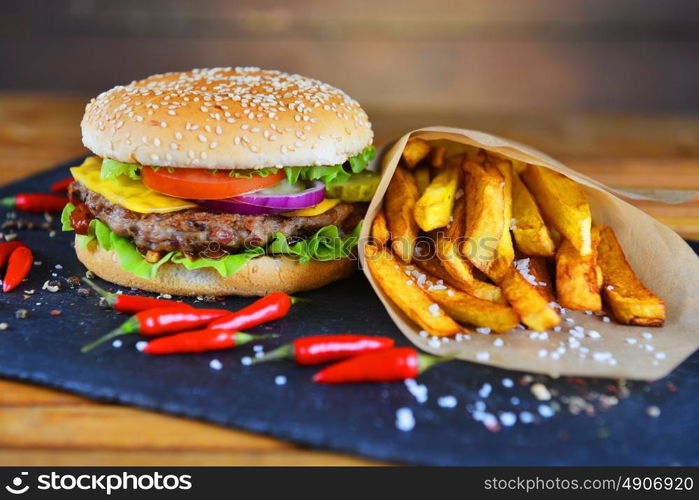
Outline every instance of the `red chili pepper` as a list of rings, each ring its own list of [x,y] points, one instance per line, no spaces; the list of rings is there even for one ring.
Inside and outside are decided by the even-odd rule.
[[[290,359],[301,365],[312,365],[335,361],[372,352],[384,351],[393,348],[395,340],[385,337],[345,334],[338,335],[319,335],[300,338],[279,347],[258,358],[254,359],[252,363],[256,363],[279,359]]]
[[[120,336],[133,333],[139,333],[144,336],[157,336],[200,327],[208,324],[213,320],[227,314],[230,311],[219,309],[196,309],[186,304],[180,304],[175,306],[161,307],[138,312],[117,328],[82,348],[82,352],[88,352],[103,343]]]
[[[21,246],[27,246],[22,242],[16,240],[9,242],[0,242],[0,267],[1,269],[10,255],[15,249]]]
[[[74,178],[71,176],[53,183],[50,188],[50,191],[56,193],[65,192],[68,190],[68,186],[73,182],[74,182]]]
[[[105,299],[106,303],[112,308],[118,311],[131,314],[150,309],[172,306],[187,305],[177,301],[164,299],[160,299],[143,296],[110,293],[103,289],[87,278],[83,277],[82,279],[101,296]]]
[[[218,329],[218,330],[203,329],[184,332],[150,341],[145,347],[142,352],[154,355],[159,355],[181,353],[195,353],[227,349],[253,341],[279,337],[275,334],[261,335],[252,335],[244,332],[230,331]]]
[[[402,347],[385,351],[370,353],[343,361],[330,366],[315,374],[313,382],[335,384],[344,383],[396,381],[414,378],[436,364],[453,359],[453,357],[437,357],[418,353],[415,349],[408,347]]]
[[[7,293],[16,287],[27,275],[32,266],[33,260],[33,255],[30,249],[24,245],[20,245],[13,250],[9,257],[6,273],[3,282],[3,292]]]
[[[231,331],[241,331],[286,316],[292,304],[304,300],[292,297],[282,292],[274,292],[257,300],[251,304],[235,312],[229,314],[211,323],[207,328],[212,330],[221,329]]]
[[[16,209],[27,212],[34,212],[38,213],[45,212],[60,212],[68,202],[68,198],[59,195],[38,193],[23,193],[11,197],[7,197],[0,200],[0,204],[10,209]]]

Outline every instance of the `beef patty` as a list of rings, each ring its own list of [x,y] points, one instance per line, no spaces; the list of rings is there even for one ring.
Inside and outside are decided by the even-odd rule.
[[[353,204],[341,203],[322,214],[315,216],[305,216],[243,215],[208,211],[202,208],[197,208],[159,214],[154,213],[146,214],[131,211],[110,201],[76,181],[71,184],[70,195],[72,200],[86,204],[92,216],[106,224],[113,232],[132,240],[142,253],[149,250],[159,252],[179,251],[194,256],[204,253],[208,256],[220,249],[227,252],[266,245],[278,231],[283,234],[291,241],[303,239],[326,225],[336,225],[343,230],[350,230],[360,221],[360,214]]]

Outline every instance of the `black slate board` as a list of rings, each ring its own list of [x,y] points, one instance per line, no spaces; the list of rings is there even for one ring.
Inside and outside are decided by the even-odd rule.
[[[554,402],[578,395],[591,401],[596,414],[571,414],[566,405],[552,418],[537,417],[533,424],[518,423],[493,433],[473,418],[473,405],[481,399],[495,416],[504,411],[537,413],[538,404],[522,374],[468,363],[447,363],[428,372],[418,380],[429,388],[429,400],[421,405],[402,383],[327,387],[310,383],[314,368],[300,368],[285,362],[248,367],[240,365],[241,357],[252,354],[252,346],[221,353],[153,358],[138,353],[133,346],[137,338],[126,338],[120,350],[109,346],[87,356],[79,353],[80,346],[123,321],[124,317],[97,307],[95,295],[84,299],[67,287],[55,294],[40,289],[53,272],[61,280],[84,273],[71,248],[73,234],[60,232],[52,239],[46,231],[21,230],[18,235],[35,250],[35,259],[42,262],[33,268],[29,280],[14,292],[0,296],[0,321],[9,323],[9,329],[0,332],[0,376],[52,387],[98,400],[124,404],[266,434],[315,448],[334,450],[387,461],[432,465],[633,465],[699,464],[698,435],[699,354],[695,354],[666,379],[651,384],[631,383],[628,395],[613,401],[618,388],[612,380],[584,381],[538,377],[555,395]],[[360,273],[354,277],[305,295],[313,302],[295,307],[287,318],[272,325],[281,338],[267,343],[268,347],[310,333],[361,332],[393,336],[399,344],[407,344]],[[23,191],[46,191],[50,183],[65,176],[71,163],[0,189],[0,197]],[[395,428],[397,408],[412,408],[416,423],[414,430],[406,433]],[[441,408],[437,403],[439,396],[452,395],[459,401],[455,408]],[[227,298],[226,307],[234,308],[249,303],[250,299]],[[485,399],[478,394],[486,382],[492,385],[491,394]],[[15,320],[16,309],[28,308],[29,318]],[[219,359],[224,367],[218,372],[208,367],[211,359]],[[661,414],[656,418],[648,415],[648,407],[659,407]],[[42,222],[43,217],[17,214],[18,218]],[[286,385],[275,385],[277,375],[287,376]],[[32,289],[37,292],[25,300],[21,291]],[[502,386],[505,378],[514,379],[514,388]],[[54,317],[48,312],[59,308],[63,314]]]

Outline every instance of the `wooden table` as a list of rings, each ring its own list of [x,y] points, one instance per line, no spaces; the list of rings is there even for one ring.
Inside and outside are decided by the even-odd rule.
[[[372,463],[341,455],[310,450],[273,439],[134,409],[97,403],[62,393],[13,382],[0,381],[0,465],[23,464],[164,465],[208,464],[225,465],[359,465]],[[451,125],[488,131],[538,147],[572,167],[614,187],[685,189],[699,190],[699,116],[631,116],[625,115],[531,116],[456,115],[369,109],[380,144],[411,129],[431,125]],[[79,96],[0,94],[0,185],[85,153],[80,141],[79,123],[86,98]],[[687,203],[671,206],[650,202],[632,202],[686,237],[699,239],[699,198]]]

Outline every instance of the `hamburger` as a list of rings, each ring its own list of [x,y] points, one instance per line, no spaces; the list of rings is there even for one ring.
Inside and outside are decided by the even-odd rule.
[[[378,174],[366,169],[375,154],[371,124],[361,106],[341,90],[317,80],[293,74],[247,67],[202,69],[156,75],[108,90],[88,102],[81,125],[83,144],[95,154],[71,170],[75,180],[69,188],[70,202],[62,214],[63,230],[74,230],[77,257],[93,274],[119,285],[178,295],[262,295],[275,289],[290,293],[317,288],[348,275],[355,267],[353,255],[366,206],[378,185]]]

